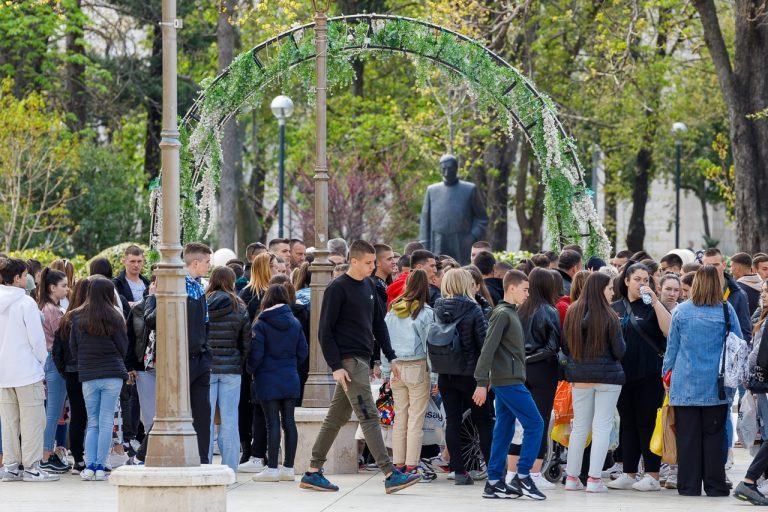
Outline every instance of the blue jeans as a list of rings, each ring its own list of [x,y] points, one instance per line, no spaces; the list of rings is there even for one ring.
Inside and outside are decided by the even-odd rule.
[[[211,420],[209,452],[208,461],[213,461],[214,423],[215,409],[218,402],[221,421],[218,433],[218,442],[223,464],[228,466],[237,472],[239,460],[240,441],[238,423],[238,411],[240,396],[241,374],[210,374],[210,388]]]
[[[493,432],[493,437],[490,460],[488,464],[488,480],[502,480],[505,475],[507,456],[512,439],[514,435],[516,419],[520,421],[524,434],[517,469],[518,474],[525,475],[529,474],[531,468],[538,454],[544,429],[544,422],[532,397],[525,384],[492,387],[495,395],[496,421]]]
[[[156,374],[154,370],[149,371],[141,371],[137,372],[137,377],[136,388],[139,400],[140,415],[140,419],[144,426],[145,432],[148,433],[153,423],[156,412]]]
[[[106,378],[87,381],[82,383],[84,398],[88,417],[85,444],[85,466],[105,466],[111,445],[115,413],[117,408],[120,393],[124,380],[117,378]]]
[[[66,390],[66,382],[64,378],[58,371],[53,363],[51,354],[49,353],[44,366],[45,378],[47,390],[46,411],[46,422],[44,434],[44,442],[43,446],[45,452],[52,452],[54,448],[54,443],[58,426],[58,421],[62,414],[64,403],[67,395]]]

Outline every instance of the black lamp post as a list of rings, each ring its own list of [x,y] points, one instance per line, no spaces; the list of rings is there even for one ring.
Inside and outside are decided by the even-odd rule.
[[[681,122],[675,122],[672,127],[672,132],[675,139],[676,153],[676,195],[675,218],[675,248],[680,248],[680,201],[681,179],[681,147],[682,143],[681,138],[682,134],[687,131],[687,126]]]
[[[278,238],[284,238],[284,203],[285,173],[284,169],[285,151],[285,130],[286,120],[292,115],[294,108],[292,100],[288,96],[280,95],[275,98],[271,104],[271,109],[279,124],[279,186],[278,209]]]

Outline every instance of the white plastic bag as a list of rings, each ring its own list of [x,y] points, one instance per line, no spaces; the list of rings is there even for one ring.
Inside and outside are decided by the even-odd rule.
[[[445,414],[441,404],[439,407],[434,398],[430,396],[423,426],[423,436],[422,445],[429,445],[436,444],[440,445],[444,444]]]
[[[758,426],[757,419],[757,407],[753,394],[747,391],[742,400],[738,415],[737,428],[745,447],[749,447],[753,446],[757,435]]]
[[[738,386],[747,381],[749,375],[748,366],[749,347],[746,341],[740,338],[731,330],[725,340],[725,345],[724,349],[721,353],[720,363],[719,368],[723,368],[722,358],[725,357],[724,371],[724,383],[725,387],[737,389]]]

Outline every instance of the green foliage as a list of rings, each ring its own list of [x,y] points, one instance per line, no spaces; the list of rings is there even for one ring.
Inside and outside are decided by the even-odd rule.
[[[150,265],[155,262],[157,257],[155,252],[149,253],[149,249],[145,244],[134,242],[125,242],[105,249],[91,258],[84,264],[79,273],[80,277],[87,277],[89,267],[92,261],[97,258],[106,258],[113,267],[114,275],[117,276],[119,272],[123,270],[122,258],[123,258],[125,249],[130,245],[136,245],[143,249],[145,253],[145,265],[141,273],[147,277],[151,276]]]
[[[56,260],[63,259],[68,259],[72,264],[77,274],[80,276],[86,267],[86,262],[85,257],[79,255],[72,258],[66,258],[47,249],[27,249],[22,251],[12,251],[8,253],[10,257],[26,260],[36,260],[40,262],[43,267],[50,266],[50,264]]]
[[[522,260],[529,260],[534,254],[529,251],[519,250],[521,251],[498,251],[493,253],[494,258],[499,262],[503,262],[508,264],[514,267],[518,265]]]

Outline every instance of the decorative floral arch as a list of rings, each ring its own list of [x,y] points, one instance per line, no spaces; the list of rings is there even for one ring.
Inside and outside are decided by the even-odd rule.
[[[593,193],[585,184],[574,140],[567,135],[557,117],[555,105],[550,98],[538,92],[530,80],[499,56],[476,41],[438,25],[410,18],[371,14],[332,18],[328,20],[328,88],[332,90],[348,86],[354,78],[353,57],[365,58],[373,51],[405,53],[412,57],[421,75],[425,76],[426,65],[437,64],[448,69],[465,81],[481,108],[501,110],[506,114],[509,134],[517,127],[525,134],[542,169],[542,182],[545,187],[545,222],[553,244],[557,248],[570,243],[586,243],[586,253],[608,258],[611,251],[610,243],[592,202]],[[314,90],[314,22],[284,32],[239,55],[226,70],[214,79],[203,82],[203,91],[182,122],[181,182],[182,186],[182,223],[186,238],[209,235],[211,229],[210,214],[216,203],[215,194],[222,164],[221,127],[244,106],[257,106],[262,99],[261,94],[266,85],[276,79],[297,76],[311,96]],[[161,191],[153,190],[153,207],[156,233],[161,217],[157,212]]]

